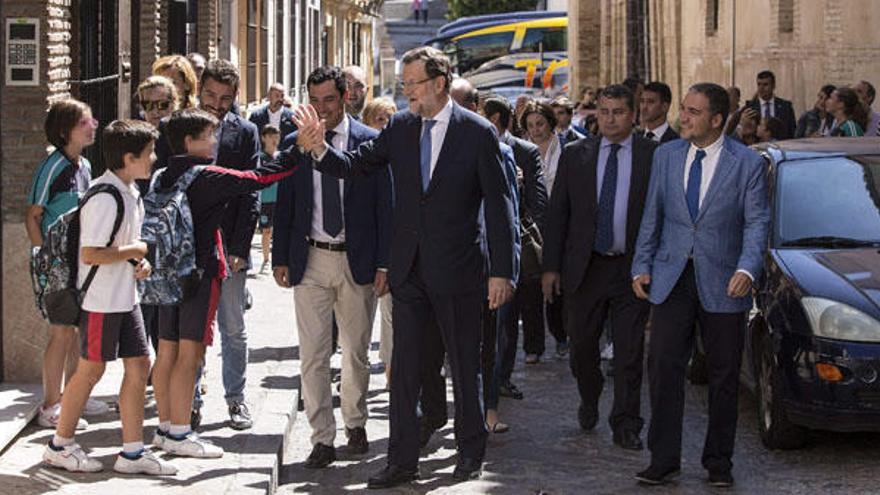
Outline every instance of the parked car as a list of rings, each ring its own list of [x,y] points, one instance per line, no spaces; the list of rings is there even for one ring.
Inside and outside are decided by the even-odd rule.
[[[765,271],[757,286],[755,309],[748,323],[743,362],[743,383],[756,392],[760,434],[766,448],[795,449],[807,443],[809,429],[840,431],[880,431],[880,251],[880,138],[827,138],[784,141],[760,145],[756,148],[768,161],[769,193],[771,200],[771,232],[765,257]]]

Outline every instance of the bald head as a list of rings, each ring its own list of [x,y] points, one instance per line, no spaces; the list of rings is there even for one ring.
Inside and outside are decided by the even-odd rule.
[[[343,73],[346,79],[348,92],[348,98],[346,102],[346,112],[352,115],[359,116],[363,110],[365,103],[367,91],[366,78],[366,72],[359,66],[352,65],[344,68]]]
[[[477,111],[478,106],[479,94],[477,90],[467,79],[462,78],[458,78],[453,80],[450,86],[450,95],[455,102],[471,111]]]

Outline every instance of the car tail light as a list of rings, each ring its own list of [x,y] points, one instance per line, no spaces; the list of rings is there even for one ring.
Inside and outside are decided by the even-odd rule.
[[[820,378],[823,380],[831,382],[838,382],[843,380],[843,375],[840,369],[836,366],[832,364],[824,363],[817,363],[816,368]]]

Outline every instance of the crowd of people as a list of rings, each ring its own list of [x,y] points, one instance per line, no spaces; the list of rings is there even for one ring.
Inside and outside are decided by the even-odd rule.
[[[194,55],[162,57],[136,91],[141,119],[113,121],[102,130],[104,174],[94,180],[82,150],[93,143],[99,126],[87,105],[74,99],[54,103],[45,120],[46,135],[55,150],[37,166],[25,222],[36,257],[52,224],[79,204],[78,288],[83,292],[79,325],[53,325],[44,358],[44,400],[37,422],[56,431],[45,449],[45,463],[73,471],[98,471],[104,467],[75,442],[75,430],[89,427],[82,416],[107,413],[106,405],[88,398],[108,362],[121,357],[126,371],[119,397],[123,445],[113,469],[120,472],[171,475],[177,468],[154,449],[178,456],[217,458],[224,450],[199,437],[204,356],[216,329],[221,337],[223,387],[231,428],[246,430],[253,424],[245,393],[248,347],[244,313],[249,304],[246,283],[254,228],[260,230],[263,274],[270,268],[278,287],[292,287],[300,352],[303,400],[313,448],[303,466],[322,470],[337,460],[330,360],[338,345],[343,356],[338,388],[348,454],[369,453],[367,396],[370,372],[369,351],[376,309],[381,311],[380,357],[391,393],[388,464],[367,481],[370,488],[387,488],[418,479],[419,451],[448,420],[445,379],[452,377],[457,461],[452,477],[460,482],[480,476],[489,435],[503,434],[515,426],[502,421],[499,398],[525,399],[512,379],[521,321],[526,366],[540,365],[548,332],[556,343],[554,355],[568,359],[580,401],[575,420],[585,432],[597,426],[606,358],[614,375],[613,406],[607,418],[619,449],[643,450],[641,393],[647,326],[653,332],[646,352],[651,415],[647,438],[652,463],[635,477],[644,484],[662,484],[680,474],[685,371],[699,322],[709,370],[709,422],[702,463],[713,486],[731,486],[741,348],[753,281],[760,276],[769,220],[763,160],[747,145],[796,137],[876,135],[880,116],[870,108],[876,91],[866,80],[851,87],[822,86],[814,106],[796,120],[791,103],[775,95],[775,75],[767,70],[757,74],[755,97],[740,107],[740,89],[698,82],[683,94],[677,123],[668,121],[673,95],[668,84],[631,79],[599,89],[585,88],[576,104],[564,95],[548,101],[525,93],[512,104],[503,96],[480,92],[466,79],[455,76],[446,55],[422,46],[403,55],[401,84],[409,109],[401,113],[388,98],[368,99],[367,77],[361,67],[319,67],[307,77],[308,102],[295,107],[280,83],[269,85],[266,102],[244,118],[236,100],[240,75],[232,63]],[[156,276],[157,250],[143,241],[141,227],[155,221],[155,205],[176,191],[184,192],[196,271],[179,281],[183,295],[172,304],[147,304],[140,283]],[[144,395],[152,385],[158,416],[151,448],[144,443]],[[116,187],[122,200],[118,219],[105,213],[117,209],[113,195],[98,194],[97,185]],[[45,310],[39,283],[34,283],[39,307]]]

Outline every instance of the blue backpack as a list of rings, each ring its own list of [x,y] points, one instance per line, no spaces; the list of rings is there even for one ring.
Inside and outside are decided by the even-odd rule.
[[[185,172],[171,187],[163,189],[160,185],[161,178],[166,169],[157,171],[151,183],[149,191],[144,198],[145,217],[142,227],[142,240],[148,244],[153,263],[151,275],[138,283],[142,304],[151,305],[175,305],[187,299],[195,292],[201,279],[203,270],[196,267],[195,239],[192,215],[186,191],[205,166],[194,166]]]

